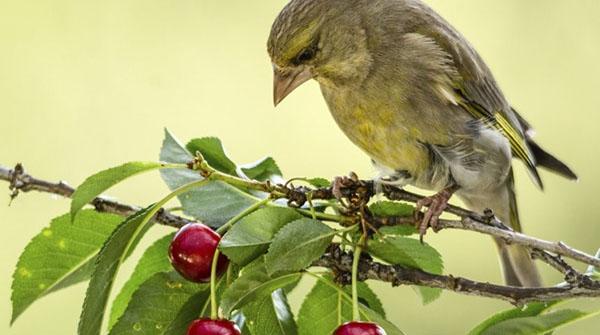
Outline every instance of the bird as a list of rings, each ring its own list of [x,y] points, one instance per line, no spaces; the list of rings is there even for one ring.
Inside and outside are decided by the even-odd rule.
[[[512,163],[514,158],[523,162],[534,183],[543,190],[543,184],[538,169],[543,168],[572,180],[577,180],[576,174],[563,162],[535,143],[533,128],[510,104],[497,83],[489,67],[467,39],[439,14],[421,0],[290,0],[274,21],[268,38],[267,47],[274,73],[273,96],[275,106],[299,86],[310,80],[316,80],[331,114],[339,127],[351,141],[369,156],[380,175],[381,182],[403,187],[409,185],[436,192],[417,203],[417,212],[427,208],[417,223],[421,237],[429,227],[436,228],[439,218],[453,195],[459,197],[470,210],[481,213],[490,208],[498,219],[516,231],[522,231],[517,204]],[[542,279],[527,248],[495,239],[504,279],[507,285],[523,287],[542,287]]]

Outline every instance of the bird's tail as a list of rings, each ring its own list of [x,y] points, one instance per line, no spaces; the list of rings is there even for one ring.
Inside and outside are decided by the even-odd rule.
[[[509,244],[500,239],[494,239],[498,248],[500,261],[503,275],[507,285],[525,287],[538,287],[542,286],[542,281],[536,266],[527,249],[519,245]],[[513,175],[512,170],[506,183],[495,192],[491,192],[484,196],[478,195],[475,197],[471,197],[467,194],[461,196],[470,209],[481,212],[487,208],[492,209],[497,217],[504,223],[508,225],[516,231],[521,231],[515,192]]]

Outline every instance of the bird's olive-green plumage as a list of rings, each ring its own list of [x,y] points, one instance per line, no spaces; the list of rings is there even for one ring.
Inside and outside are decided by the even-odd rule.
[[[411,184],[425,189],[440,190],[451,185],[459,186],[458,194],[472,210],[481,211],[489,207],[503,220],[520,230],[513,185],[511,158],[516,157],[524,162],[535,182],[543,187],[536,167],[541,165],[572,179],[577,178],[568,167],[533,142],[529,124],[513,110],[495,81],[488,67],[464,37],[434,11],[419,0],[292,0],[274,22],[268,42],[268,48],[276,76],[276,103],[310,76],[319,82],[323,95],[334,118],[346,135],[370,157],[382,172],[400,184]],[[506,279],[510,284],[532,286],[540,285],[539,276],[527,252],[519,247],[508,246],[498,241]]]

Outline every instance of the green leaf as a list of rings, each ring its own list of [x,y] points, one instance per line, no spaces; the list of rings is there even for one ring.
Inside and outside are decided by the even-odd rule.
[[[318,178],[312,178],[306,179],[307,182],[313,186],[319,188],[326,188],[331,186],[331,182],[328,180],[324,178],[316,177]]]
[[[183,186],[169,194],[154,205],[142,210],[130,217],[118,227],[100,250],[92,277],[87,290],[78,330],[78,335],[96,335],[100,333],[108,299],[116,275],[125,258],[132,252],[144,234],[153,224],[152,218],[160,209],[174,197],[190,190],[204,186],[207,182],[203,180],[190,183]]]
[[[130,301],[132,296],[139,286],[155,274],[159,272],[167,272],[173,268],[168,259],[168,248],[175,234],[176,233],[172,233],[158,240],[149,247],[144,253],[136,266],[134,271],[130,278],[124,285],[115,299],[112,304],[109,325],[110,330],[126,309]]]
[[[206,290],[201,290],[188,298],[184,305],[180,308],[175,317],[170,324],[165,330],[164,335],[178,335],[185,334],[187,329],[192,321],[200,317],[210,317],[210,286],[206,284]],[[217,282],[217,287],[216,291],[217,301],[219,300],[223,293],[226,285],[226,281],[224,276],[219,280]]]
[[[193,155],[197,152],[200,152],[209,165],[222,172],[232,175],[237,175],[236,172],[237,168],[235,163],[229,159],[220,140],[214,137],[203,137],[205,138],[194,139],[189,142],[186,146],[187,151]]]
[[[558,328],[585,318],[597,315],[600,313],[589,313],[571,309],[564,309],[535,316],[509,319],[498,323],[481,332],[482,335],[503,335],[507,334],[516,335],[543,335]]]
[[[281,177],[282,173],[280,169],[273,158],[268,157],[257,162],[250,164],[245,165],[241,167],[242,172],[249,178],[254,180],[263,181],[270,180],[272,177],[277,176]]]
[[[292,221],[302,218],[302,216],[293,209],[281,207],[265,207],[254,212],[243,218],[230,229],[223,237],[219,246],[220,250],[233,262],[240,265],[246,265],[259,256],[266,252],[275,234],[284,226]]]
[[[111,233],[124,218],[111,214],[99,213],[93,210],[83,210],[72,224],[70,214],[63,215],[52,220],[49,226],[45,228],[31,240],[24,250],[20,257],[13,275],[12,290],[12,301],[13,311],[11,323],[30,306],[33,302],[49,293],[69,286],[88,279],[92,271],[95,260],[95,256]]]
[[[165,137],[163,141],[159,157],[159,160],[163,162],[174,163],[188,163],[194,159],[194,155],[191,154],[169,130],[165,128]],[[192,178],[197,179],[199,174],[196,171],[188,170],[186,175],[188,178]]]
[[[72,196],[71,207],[70,211],[72,220],[74,219],[78,211],[107,189],[129,177],[140,173],[165,167],[165,164],[150,162],[131,162],[99,172],[87,178],[75,191]]]
[[[470,335],[480,335],[490,327],[503,321],[511,319],[535,316],[539,315],[544,312],[548,310],[553,306],[557,305],[559,301],[554,302],[542,303],[537,302],[528,304],[523,308],[515,308],[500,312],[490,317],[481,323],[468,333]]]
[[[387,236],[382,239],[373,239],[369,241],[368,249],[371,255],[391,264],[396,264],[418,269],[434,274],[441,274],[443,270],[443,264],[441,256],[436,250],[427,244],[421,244],[418,240],[410,238],[398,236]],[[420,295],[424,304],[430,303],[439,297],[441,290],[439,289],[423,287],[417,287],[417,291]]]
[[[330,244],[336,232],[324,224],[316,220],[306,218],[302,218],[292,222],[283,227],[275,236],[270,246],[265,258],[265,264],[267,269],[270,274],[300,271],[309,266],[313,261],[321,256]]]
[[[404,333],[395,325],[371,309],[360,305],[361,313],[361,317],[369,322],[373,322],[377,324],[385,330],[387,335],[404,335]]]
[[[319,281],[315,285],[306,297],[302,304],[298,314],[298,331],[299,335],[330,335],[341,324],[352,320],[352,305],[346,301],[341,293],[335,289]]]
[[[126,257],[131,251],[139,239],[152,223],[146,219],[147,214],[151,213],[154,207],[151,206],[131,216],[121,224],[116,229],[105,243],[99,253],[96,262],[94,271],[87,290],[80,319],[78,330],[78,335],[95,335],[100,334],[103,318],[111,289],[117,272]]]
[[[405,203],[385,201],[380,201],[370,205],[369,208],[372,213],[377,216],[388,217],[401,217],[412,216],[414,212],[414,206]],[[385,226],[380,228],[379,232],[385,235],[397,235],[406,236],[416,234],[418,229],[411,225],[398,225],[396,226]]]
[[[239,278],[234,281],[224,293],[221,302],[221,308],[226,316],[230,315],[232,311],[243,307],[247,304],[258,300],[266,296],[270,296],[273,291],[296,283],[301,276],[301,273],[294,273],[278,276],[271,276],[267,273],[264,261],[261,257],[244,268]]]
[[[329,280],[328,276],[318,280],[303,302],[298,315],[298,331],[299,335],[330,335],[341,324],[352,320],[352,303],[348,289],[342,289]],[[375,322],[384,328],[388,335],[398,335],[403,334],[398,328],[372,309],[379,309],[380,302],[374,302],[368,295],[374,295],[366,284],[362,283],[359,287],[359,301],[366,301],[372,304],[371,308],[367,307],[364,303],[360,303],[359,308],[362,320]]]
[[[366,282],[358,282],[357,285],[357,290],[359,297],[359,302],[363,305],[373,310],[376,314],[380,314],[381,316],[385,317],[385,311],[383,306],[381,302],[377,296],[370,288]],[[351,297],[351,286],[345,286],[344,291]]]
[[[369,241],[368,248],[372,255],[386,262],[424,270],[424,271],[435,274],[441,274],[443,269],[443,263],[440,254],[433,248],[427,244],[421,244],[418,240],[410,238],[397,236],[388,236],[382,239],[373,239]]]
[[[202,188],[191,191],[179,197],[184,209],[184,213],[188,214],[213,227],[219,227],[244,210],[257,202],[257,199],[247,194],[232,186],[220,181],[213,181]]]
[[[166,335],[178,335],[185,334],[191,322],[200,317],[209,317],[210,303],[210,290],[208,286],[205,290],[202,290],[189,297],[183,306],[179,310],[169,325],[165,330],[163,334]],[[199,306],[207,306],[208,313],[200,313],[200,310]]]
[[[441,295],[443,291],[440,289],[428,287],[418,286],[412,286],[413,289],[415,293],[421,297],[422,305],[426,305],[438,299]]]
[[[370,205],[369,208],[374,215],[381,216],[412,216],[415,210],[414,206],[404,203],[399,202],[383,201],[379,201]]]
[[[292,313],[283,289],[277,289],[270,296],[266,296],[248,305],[243,308],[243,313],[246,319],[246,323],[251,331],[252,335],[297,335],[297,327]]]
[[[386,226],[379,228],[378,232],[384,235],[389,235],[408,236],[416,234],[418,232],[414,226],[408,225],[398,225],[394,226]]]
[[[109,334],[114,335],[132,334],[159,335],[166,334],[167,329],[171,327],[181,309],[185,307],[186,303],[193,297],[205,300],[208,299],[209,291],[209,286],[205,284],[198,284],[187,281],[173,271],[168,273],[162,272],[156,273],[140,285],[133,295],[131,302],[127,307],[125,312],[111,330]],[[199,305],[202,300],[196,300],[195,303]],[[187,327],[189,323],[185,325]]]
[[[256,198],[234,187],[219,181],[214,181],[202,188],[193,190],[178,197],[184,209],[184,213],[193,217],[213,227],[218,227],[225,223],[248,207],[257,202]],[[184,147],[179,142],[168,130],[165,130],[165,137],[160,154],[160,160],[165,162],[174,163],[187,163],[193,159],[192,154]],[[181,186],[201,179],[198,173],[194,171],[184,169],[174,170],[161,170],[161,177],[172,191]],[[212,157],[219,157],[213,152],[217,149],[213,149],[205,158]],[[228,165],[222,161],[221,164]]]

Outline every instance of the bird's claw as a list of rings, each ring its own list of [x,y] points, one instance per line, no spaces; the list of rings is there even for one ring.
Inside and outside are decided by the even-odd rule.
[[[455,191],[455,188],[447,188],[434,195],[422,199],[416,202],[415,217],[415,226],[418,230],[421,243],[423,243],[423,237],[426,233],[428,228],[431,227],[433,231],[437,233],[439,230],[439,218],[447,207],[449,199],[450,199]],[[427,209],[423,214],[422,209],[427,206]],[[422,213],[422,219],[420,218]]]
[[[348,188],[348,187],[354,185],[359,182],[359,178],[354,172],[350,172],[349,176],[335,177],[332,186],[332,193],[339,202],[344,196],[343,189]]]
[[[335,177],[333,182],[332,185],[332,193],[337,200],[340,201],[343,196],[341,190],[343,186],[343,177],[338,177]]]

